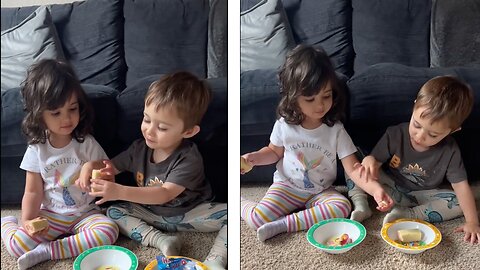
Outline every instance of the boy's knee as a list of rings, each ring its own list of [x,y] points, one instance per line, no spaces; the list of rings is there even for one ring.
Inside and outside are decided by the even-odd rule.
[[[108,217],[114,220],[117,220],[121,218],[126,215],[126,209],[121,206],[117,205],[113,206],[109,206],[111,207],[107,208],[106,213],[107,217]]]

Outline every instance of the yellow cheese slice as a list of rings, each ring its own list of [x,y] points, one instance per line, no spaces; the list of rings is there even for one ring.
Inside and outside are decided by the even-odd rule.
[[[403,242],[407,242],[420,241],[422,238],[422,233],[420,230],[416,229],[401,229],[403,230],[398,230],[397,232],[399,240]]]

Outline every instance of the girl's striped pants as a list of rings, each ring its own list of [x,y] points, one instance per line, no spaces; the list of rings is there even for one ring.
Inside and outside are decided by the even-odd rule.
[[[44,209],[41,209],[39,216],[47,219],[49,226],[48,232],[41,236],[31,237],[22,226],[19,226],[15,217],[8,217],[2,218],[1,229],[1,237],[9,253],[13,256],[18,257],[31,250],[43,242],[50,242],[52,260],[75,257],[87,249],[97,246],[113,244],[117,240],[119,232],[118,225],[104,215],[95,210],[83,216],[58,214]],[[59,236],[64,238],[57,239]]]
[[[322,220],[333,218],[348,217],[351,211],[351,205],[349,200],[334,189],[333,187],[322,192],[314,195],[297,190],[282,182],[276,182],[271,185],[266,194],[260,202],[256,203],[242,198],[241,205],[241,216],[248,225],[255,230],[266,223],[274,221],[285,216],[289,233],[308,229],[316,223]]]

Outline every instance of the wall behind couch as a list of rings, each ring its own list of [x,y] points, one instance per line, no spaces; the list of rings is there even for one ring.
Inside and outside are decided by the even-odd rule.
[[[71,2],[84,1],[82,0],[2,0],[1,3],[1,7],[13,7],[32,6],[41,5],[56,4],[73,3]]]

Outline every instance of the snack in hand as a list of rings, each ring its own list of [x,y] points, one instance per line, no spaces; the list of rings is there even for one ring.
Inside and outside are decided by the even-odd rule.
[[[102,174],[100,170],[94,170],[96,169],[92,170],[92,177],[90,178],[94,179],[97,179],[102,177]],[[97,192],[97,190],[95,190],[92,186],[91,191],[92,192]]]
[[[48,222],[45,218],[39,217],[37,217],[25,225],[25,229],[31,233],[35,233],[43,230],[48,227]]]
[[[246,158],[240,157],[241,159],[241,170],[245,171],[243,172],[245,173],[249,172],[253,167],[250,165],[248,163],[245,159]]]
[[[402,242],[411,242],[420,241],[422,238],[422,233],[420,230],[416,229],[403,229],[397,231],[398,239]]]
[[[384,207],[386,207],[388,205],[387,202],[382,200],[382,201],[379,202],[378,205],[383,208]]]

